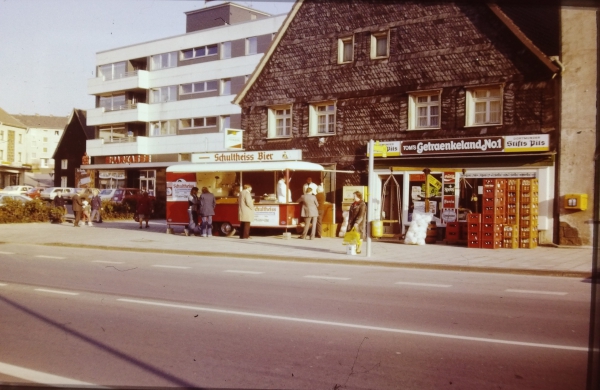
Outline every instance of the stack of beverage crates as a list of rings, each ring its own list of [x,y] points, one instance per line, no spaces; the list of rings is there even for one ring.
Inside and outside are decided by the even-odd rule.
[[[536,248],[538,243],[539,189],[538,179],[484,179],[483,191],[482,214],[467,214],[468,238],[468,248],[486,248],[490,249],[505,248],[513,249],[520,248]]]

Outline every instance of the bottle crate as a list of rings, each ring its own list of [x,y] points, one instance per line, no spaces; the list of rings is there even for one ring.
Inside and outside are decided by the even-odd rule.
[[[467,247],[470,248],[481,248],[481,241],[477,239],[476,240],[470,239],[467,242]]]
[[[519,190],[521,184],[520,183],[520,179],[507,179],[507,193],[516,192]]]
[[[468,238],[468,224],[465,222],[459,222],[459,239],[462,240],[467,240]]]
[[[503,247],[503,241],[501,240],[484,240],[481,247],[487,249],[499,249]]]
[[[519,223],[521,227],[527,227],[525,228],[533,227],[537,228],[538,224],[538,216],[534,215],[524,215],[520,217]]]
[[[467,214],[467,218],[466,218],[468,223],[474,222],[475,223],[480,223],[481,221],[481,214],[477,213],[469,213],[471,214]]]
[[[537,239],[538,237],[538,231],[537,227],[521,227],[519,236],[521,240],[525,239],[529,239],[533,238]]]
[[[495,197],[491,196],[489,197],[484,195],[482,202],[483,207],[489,207],[504,206],[506,201],[504,196],[497,196]]]
[[[503,214],[484,214],[483,217],[483,223],[498,224],[504,224],[505,222],[505,215]]]
[[[481,227],[482,232],[503,232],[504,230],[504,225],[502,224],[497,224],[483,223]]]
[[[446,225],[446,232],[450,231],[459,233],[459,223],[457,222],[447,222]]]
[[[445,240],[448,241],[458,241],[459,239],[459,233],[457,232],[450,231],[446,230],[445,236]]]
[[[492,232],[486,231],[481,233],[481,236],[484,242],[489,241],[502,241],[503,239],[503,232]]]
[[[508,214],[506,216],[506,224],[509,225],[513,225],[518,224],[519,221],[518,216],[514,215]]]
[[[533,249],[537,247],[538,246],[538,242],[537,238],[532,238],[530,239],[524,239],[520,240],[519,244],[519,248],[526,249]]]

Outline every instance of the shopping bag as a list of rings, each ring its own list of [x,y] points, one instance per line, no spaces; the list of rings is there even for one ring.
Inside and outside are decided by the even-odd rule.
[[[358,245],[360,241],[360,234],[356,231],[357,230],[353,227],[350,231],[346,232],[343,239],[343,245],[349,245],[347,244],[354,245]]]
[[[137,222],[139,222],[139,214],[135,213],[134,216],[134,220]]]

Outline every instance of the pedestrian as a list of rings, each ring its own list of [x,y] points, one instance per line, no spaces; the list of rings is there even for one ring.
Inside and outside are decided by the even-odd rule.
[[[82,203],[83,224],[83,226],[86,226],[86,222],[89,226],[92,226],[91,219],[91,206],[87,200],[83,200]]]
[[[189,236],[190,229],[194,234],[198,224],[198,210],[199,204],[198,191],[198,187],[194,187],[190,190],[190,194],[188,196],[188,212],[189,222],[185,229],[185,234]]]
[[[145,221],[146,225],[145,227],[149,229],[149,223],[150,215],[153,211],[152,202],[148,195],[148,192],[143,192],[143,194],[138,198],[136,212],[138,214],[139,224],[139,229],[142,229],[142,222]]]
[[[322,222],[325,210],[325,197],[324,190],[322,185],[319,185],[317,189],[316,200],[317,198],[318,206],[318,212],[317,225],[316,238],[321,238],[322,236]]]
[[[201,230],[201,237],[212,237],[212,219],[215,214],[216,201],[214,195],[210,193],[207,187],[202,187],[202,193],[199,198],[199,215],[202,219]]]
[[[311,177],[306,178],[306,182],[303,186],[303,194],[306,193],[306,189],[309,188],[313,189],[312,190],[312,194],[315,195],[317,192],[317,188],[318,188],[317,184],[313,182]]]
[[[77,192],[75,192],[72,198],[72,208],[74,215],[74,227],[80,227],[79,223],[81,219],[83,207],[82,209],[82,200],[80,196]]]
[[[102,223],[101,208],[102,201],[99,195],[99,190],[97,189],[93,189],[92,191],[92,195],[90,200],[91,204],[91,209],[90,224],[91,226],[93,221],[94,222]]]
[[[57,191],[54,199],[53,202],[54,207],[58,208],[61,212],[62,213],[59,219],[58,220],[59,224],[63,222],[63,217],[66,213],[67,212],[66,205],[66,201],[64,197],[62,195],[62,191]]]
[[[349,232],[354,228],[360,235],[360,239],[363,240],[365,239],[366,226],[366,205],[363,199],[362,193],[358,191],[354,191],[354,201],[350,207],[349,214],[348,225],[346,231]],[[357,253],[360,253],[360,245],[357,245]]]
[[[292,198],[291,191],[289,188],[289,184],[291,180],[292,179],[288,177],[287,183],[284,175],[283,177],[281,177],[277,184],[277,199],[278,203],[290,203],[292,202]],[[286,198],[286,194],[287,192],[287,196]]]
[[[298,238],[302,239],[306,239],[309,227],[312,227],[311,232],[309,239],[315,238],[317,225],[317,220],[319,212],[318,209],[318,204],[316,196],[311,192],[313,191],[311,187],[307,187],[304,194],[296,201],[301,204],[302,204],[301,215],[304,219],[305,226],[302,235]]]
[[[238,218],[240,221],[240,239],[248,239],[250,231],[250,225],[254,218],[255,209],[254,206],[254,201],[251,194],[252,188],[250,184],[244,184],[243,189],[240,193],[238,200]]]

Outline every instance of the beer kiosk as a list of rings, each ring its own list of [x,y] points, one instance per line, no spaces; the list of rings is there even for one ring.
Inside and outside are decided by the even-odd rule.
[[[217,204],[213,218],[213,228],[216,234],[229,235],[241,224],[238,218],[238,199],[241,186],[246,183],[251,184],[255,206],[255,217],[251,224],[252,228],[268,228],[297,229],[301,224],[301,205],[295,202],[278,203],[276,195],[276,186],[280,177],[292,177],[294,172],[299,171],[320,172],[324,170],[321,165],[301,160],[301,150],[278,150],[280,151],[226,152],[204,153],[193,154],[191,163],[182,163],[170,166],[166,169],[167,193],[167,218],[168,232],[172,231],[173,226],[185,226],[189,223],[187,199],[193,187],[207,187],[215,196]],[[300,197],[300,192],[293,195],[292,201]]]

